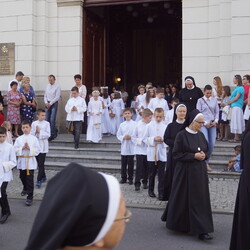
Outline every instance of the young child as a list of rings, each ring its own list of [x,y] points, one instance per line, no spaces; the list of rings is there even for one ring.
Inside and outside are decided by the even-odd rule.
[[[146,106],[146,96],[145,89],[146,89],[144,85],[140,85],[138,88],[139,92],[139,94],[136,99],[136,108],[137,116],[137,120],[138,122],[141,118],[142,120],[141,113]]]
[[[132,136],[132,140],[135,146],[134,151],[134,152],[136,156],[136,164],[135,185],[135,191],[140,191],[141,181],[142,180],[143,185],[143,189],[147,189],[149,187],[147,186],[148,180],[148,172],[147,151],[147,146],[143,140],[143,136],[145,132],[146,126],[147,124],[151,122],[153,113],[152,114],[151,110],[146,108],[142,112],[142,120],[138,121],[136,125]]]
[[[100,92],[96,90],[92,92],[92,95],[93,99],[89,102],[88,106],[88,110],[89,120],[87,131],[87,141],[91,141],[95,143],[97,143],[102,139],[101,126],[101,115],[103,110],[102,106],[102,102],[99,98]]]
[[[174,109],[177,104],[179,104],[179,99],[177,98],[173,98],[171,101],[171,107],[172,107],[171,109],[167,111],[165,120],[165,124],[168,126],[169,124],[173,122],[174,113]]]
[[[18,157],[17,165],[17,169],[19,169],[20,173],[20,178],[23,185],[23,189],[21,193],[22,197],[23,196],[27,195],[27,199],[25,204],[28,206],[31,206],[33,201],[34,183],[34,170],[37,169],[37,162],[35,157],[40,153],[40,147],[38,139],[34,136],[30,134],[31,128],[31,124],[27,121],[23,121],[21,125],[21,127],[23,134],[17,138],[14,144],[14,149],[15,147],[16,154]]]
[[[3,127],[0,127],[0,160],[1,158],[0,165],[0,188],[1,186],[0,205],[2,210],[2,214],[0,219],[0,223],[3,224],[8,218],[11,213],[7,197],[6,191],[8,184],[11,180],[13,180],[12,170],[16,165],[16,156],[14,147],[6,141],[7,134],[7,130]]]
[[[228,110],[228,112],[230,108],[228,104],[227,104],[230,100],[231,91],[229,86],[224,86],[222,90],[222,97],[223,95],[221,102],[222,111],[221,115],[220,124],[220,133],[221,137],[220,140],[225,141],[226,141],[229,139],[230,131],[229,124],[229,120],[227,119],[228,113],[227,114],[223,111],[226,106],[227,106]]]
[[[10,122],[8,121],[4,121],[2,125],[2,127],[3,127],[5,128],[7,132],[6,141],[12,145],[13,145],[12,132],[11,134],[12,127]]]
[[[119,92],[114,92],[114,98],[110,106],[110,108],[111,112],[115,115],[112,119],[111,117],[111,133],[115,136],[121,123],[124,121],[123,116],[124,103]]]
[[[146,145],[147,143],[147,159],[149,167],[149,188],[148,193],[150,197],[156,197],[154,191],[155,181],[155,177],[158,171],[158,199],[163,200],[164,185],[164,181],[165,167],[167,159],[166,145],[163,141],[164,133],[167,127],[165,123],[163,122],[164,118],[164,110],[161,108],[156,108],[154,112],[154,121],[150,122],[146,127],[145,133],[143,136],[143,140]]]
[[[66,120],[69,122],[73,122],[73,128],[74,144],[75,144],[74,148],[76,149],[80,148],[79,147],[80,136],[82,128],[82,124],[84,120],[84,113],[86,110],[86,104],[85,100],[81,97],[79,95],[79,91],[78,87],[73,87],[71,90],[71,97],[67,102],[65,108],[66,113],[67,111],[67,115]]]
[[[151,100],[148,106],[148,107],[154,114],[155,109],[158,108],[162,108],[164,112],[164,119],[165,119],[167,111],[169,110],[169,107],[167,102],[164,98],[164,89],[162,88],[157,88],[156,91],[156,97],[152,99]]]
[[[132,120],[136,121],[137,117],[136,108],[136,100],[137,96],[135,95],[134,94],[133,99],[131,102],[130,108],[131,108],[133,113],[132,118]]]
[[[122,184],[127,182],[127,178],[129,181],[129,185],[133,184],[134,161],[134,145],[132,141],[132,137],[136,124],[136,122],[131,119],[132,117],[132,110],[129,108],[125,108],[123,112],[123,117],[124,115],[125,120],[124,122],[120,124],[117,134],[117,138],[121,141],[121,179],[120,183]]]
[[[33,122],[31,128],[31,132],[30,134],[34,136],[38,139],[40,146],[40,152],[36,157],[36,158],[38,165],[38,170],[37,181],[36,185],[39,189],[41,187],[42,183],[46,181],[45,166],[44,166],[46,155],[47,154],[49,150],[49,146],[48,139],[51,135],[50,128],[50,124],[47,120],[45,122],[46,114],[45,110],[39,109],[38,109],[36,113],[37,115],[37,120]]]
[[[0,125],[1,127],[4,121],[3,107],[3,105],[0,101]]]
[[[241,147],[242,146],[238,145],[234,147],[234,149],[236,157],[234,157],[229,160],[228,167],[223,170],[225,171],[233,171],[241,173],[244,170],[240,168],[240,161],[241,151]]]
[[[111,104],[110,96],[108,94],[108,87],[101,87],[102,99],[103,107],[102,116],[101,114],[102,128],[102,133],[105,134],[110,135],[111,133],[111,127],[110,122],[109,111],[108,109]]]

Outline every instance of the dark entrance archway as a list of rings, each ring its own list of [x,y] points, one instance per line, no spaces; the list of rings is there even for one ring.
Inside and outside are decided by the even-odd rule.
[[[111,86],[117,82],[125,87],[129,93],[133,93],[140,82],[144,84],[150,81],[155,84],[163,86],[171,82],[176,83],[181,78],[182,66],[182,8],[181,1],[155,1],[133,1],[133,3],[126,1],[111,1],[86,1],[87,4],[84,8],[83,43],[83,67],[84,83],[89,87],[107,85]]]

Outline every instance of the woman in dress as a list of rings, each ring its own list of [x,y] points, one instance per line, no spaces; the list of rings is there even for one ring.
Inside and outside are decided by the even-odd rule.
[[[171,88],[172,96],[172,100],[174,98],[178,98],[179,100],[179,92],[177,86],[178,85],[173,85],[172,90]]]
[[[28,76],[24,76],[22,80],[22,81],[20,89],[20,93],[23,94],[24,92],[24,85],[27,84],[25,83],[30,84],[30,79]],[[29,90],[34,97],[35,98],[36,97],[35,92],[32,86],[30,85],[30,90]]]
[[[173,122],[168,125],[164,135],[164,142],[168,145],[167,166],[165,174],[165,179],[164,196],[164,200],[169,200],[171,189],[174,171],[174,165],[175,165],[174,161],[172,157],[174,144],[175,139],[178,133],[181,129],[185,120],[187,109],[185,105],[183,104],[178,104],[175,106],[174,113]]]
[[[250,234],[250,198],[249,200],[250,194],[250,164],[249,166],[250,158],[249,150],[250,146],[250,121],[248,121],[247,125],[242,141],[242,145],[240,166],[243,171],[240,178],[237,195],[234,214],[233,225],[231,239],[230,250],[243,250],[250,249],[250,242],[249,238]]]
[[[167,102],[170,109],[171,107],[171,102],[172,98],[171,89],[169,85],[166,85],[165,90],[165,99]]]
[[[10,85],[11,86],[11,90],[7,93],[7,104],[8,102],[7,111],[7,120],[13,125],[15,130],[14,135],[16,137],[18,137],[18,127],[21,122],[20,111],[20,106],[22,101],[20,92],[17,90],[18,84],[16,81],[12,81]]]
[[[26,83],[23,85],[24,91],[21,95],[22,99],[22,103],[23,102],[21,106],[22,116],[22,120],[25,120],[30,122],[31,124],[32,122],[34,117],[34,113],[33,109],[36,108],[36,105],[33,93],[30,90],[30,84]]]
[[[210,200],[208,182],[208,178],[205,160],[209,155],[207,142],[203,134],[200,130],[204,123],[204,116],[196,109],[189,113],[189,114],[183,125],[183,129],[177,135],[174,143],[173,154],[173,158],[176,162],[175,167],[172,188],[167,208],[167,216],[163,216],[161,220],[166,221],[166,227],[171,230],[198,235],[199,239],[204,240],[209,240],[213,238],[208,233],[213,232],[213,224]]]
[[[231,114],[231,118],[230,129],[232,134],[234,134],[234,138],[231,140],[228,141],[230,142],[238,142],[240,141],[239,134],[242,134],[245,128],[245,124],[243,116],[243,109],[242,111],[244,100],[244,89],[242,85],[242,79],[240,75],[235,75],[233,79],[233,81],[236,86],[231,95],[230,100],[227,104],[232,108]]]
[[[148,106],[152,98],[155,98],[155,90],[152,88],[148,89],[148,90],[146,94],[145,101],[145,108],[148,108]]]
[[[212,171],[212,170],[209,165],[209,161],[211,154],[212,156],[214,146],[216,139],[216,125],[218,124],[219,116],[219,106],[216,98],[212,96],[212,86],[210,85],[206,85],[204,89],[204,95],[203,97],[198,99],[197,105],[197,109],[204,115],[205,122],[206,123],[202,126],[201,131],[204,135],[208,143],[209,149],[209,154],[210,154],[207,160],[206,161],[207,165],[207,169],[208,171]]]
[[[180,102],[185,104],[187,108],[188,112],[188,113],[195,109],[196,109],[197,100],[203,96],[203,93],[200,88],[196,87],[195,81],[193,77],[191,76],[187,76],[185,79],[185,83],[186,87],[181,90],[179,94],[179,98]]]

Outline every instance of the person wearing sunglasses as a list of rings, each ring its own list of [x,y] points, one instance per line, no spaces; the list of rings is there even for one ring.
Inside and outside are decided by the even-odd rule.
[[[34,222],[26,248],[26,250],[52,250],[56,249],[73,250],[114,249],[119,243],[125,230],[125,222],[129,221],[132,213],[126,209],[124,198],[121,192],[119,184],[116,178],[110,175],[96,172],[75,163],[71,163],[64,169],[49,181],[44,197]]]

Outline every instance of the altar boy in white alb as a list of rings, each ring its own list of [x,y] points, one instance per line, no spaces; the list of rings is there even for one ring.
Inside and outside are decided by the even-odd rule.
[[[158,108],[162,108],[164,112],[164,119],[165,121],[166,114],[169,109],[168,103],[167,102],[164,98],[164,89],[162,88],[157,88],[156,91],[156,97],[151,99],[149,104],[148,107],[154,114],[155,109]],[[154,118],[153,119],[154,121]]]
[[[143,137],[143,141],[148,145],[147,150],[147,159],[149,166],[149,188],[148,193],[150,197],[156,197],[155,192],[154,194],[155,178],[156,174],[158,173],[158,199],[163,201],[164,183],[164,179],[165,169],[167,158],[166,145],[163,140],[164,135],[167,125],[163,122],[164,118],[164,110],[161,108],[156,108],[154,112],[154,121],[151,121],[146,127],[145,133]]]
[[[34,136],[30,134],[31,128],[31,124],[27,121],[23,121],[21,125],[21,130],[22,128],[23,135],[18,137],[15,142],[14,145],[15,150],[18,157],[17,168],[20,172],[20,178],[23,185],[23,189],[21,193],[22,197],[23,196],[27,195],[26,205],[31,206],[33,201],[34,183],[34,170],[37,169],[37,162],[36,157],[40,152],[40,147],[38,139]]]
[[[7,133],[6,129],[4,127],[0,127],[0,188],[1,186],[0,204],[2,211],[0,222],[2,224],[6,221],[10,214],[11,214],[9,205],[6,192],[7,186],[9,181],[13,180],[12,170],[16,165],[16,156],[14,147],[6,141]]]
[[[146,108],[142,112],[142,120],[138,121],[136,125],[132,136],[132,140],[135,146],[134,153],[135,151],[136,159],[136,164],[135,185],[135,191],[140,191],[141,181],[142,180],[144,190],[148,188],[147,184],[148,182],[148,172],[147,151],[147,143],[146,145],[144,141],[143,143],[143,137],[146,129],[146,125],[150,122],[151,122],[153,113],[152,114],[151,110]]]
[[[117,134],[117,138],[121,143],[121,179],[120,183],[122,184],[127,182],[127,178],[129,181],[129,185],[133,185],[134,160],[134,145],[132,141],[132,137],[136,124],[136,122],[131,119],[133,114],[131,109],[129,108],[125,108],[123,112],[123,115],[126,121],[122,122],[119,127]]]
[[[45,110],[40,109],[36,111],[37,116],[37,120],[32,123],[31,130],[31,135],[32,135],[36,136],[39,142],[40,146],[40,152],[38,156],[36,156],[36,158],[38,165],[38,170],[37,181],[36,185],[39,189],[41,187],[42,183],[46,181],[45,166],[45,162],[46,154],[48,153],[49,149],[49,145],[48,140],[51,135],[49,122],[45,121],[46,114]]]
[[[71,97],[67,102],[66,107],[65,105],[65,110],[67,113],[67,115],[66,120],[69,122],[73,122],[73,133],[75,146],[75,150],[79,148],[79,144],[80,136],[82,128],[82,124],[84,120],[84,113],[86,110],[86,104],[85,99],[79,96],[79,91],[78,87],[73,87],[71,90]]]

